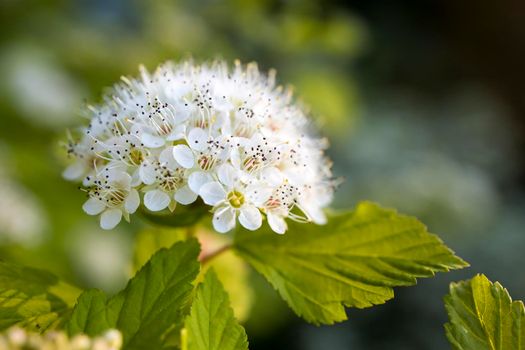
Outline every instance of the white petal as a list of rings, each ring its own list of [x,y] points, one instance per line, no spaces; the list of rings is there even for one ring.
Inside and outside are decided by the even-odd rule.
[[[191,150],[188,146],[184,145],[177,145],[173,147],[173,155],[175,159],[181,166],[185,168],[189,168],[193,167],[194,163],[194,158],[193,154]]]
[[[83,205],[82,207],[85,212],[89,215],[97,215],[101,213],[106,207],[104,203],[100,200],[95,198],[89,198]]]
[[[266,182],[270,185],[274,186],[278,186],[282,184],[284,177],[280,170],[275,167],[270,167],[263,169],[261,173],[261,179]]]
[[[233,148],[230,153],[230,159],[232,164],[235,168],[240,169],[241,167],[241,161],[239,148],[235,147],[237,148]]]
[[[89,174],[82,180],[82,185],[85,187],[90,187],[94,185],[94,181],[96,180],[96,177],[93,172]]]
[[[327,221],[326,216],[321,208],[317,205],[313,203],[310,204],[305,201],[301,203],[301,207],[305,213],[314,223],[319,224],[325,224]]]
[[[109,177],[108,180],[113,183],[115,183],[119,184],[119,187],[125,189],[129,189],[131,185],[132,180],[131,175],[130,175],[126,172],[118,170],[112,170],[108,173]]]
[[[144,199],[144,204],[149,210],[154,211],[159,211],[165,209],[169,204],[171,200],[170,196],[164,192],[160,190],[152,190],[145,193]]]
[[[324,212],[321,208],[317,208],[317,210],[315,210],[312,212],[310,212],[310,216],[311,214],[312,216],[313,221],[317,224],[322,225],[326,224],[327,222],[326,214]]]
[[[128,213],[133,214],[137,209],[140,204],[140,198],[137,190],[133,189],[132,189],[128,195],[125,202],[125,208],[127,212]]]
[[[223,187],[220,183],[216,182],[211,182],[203,185],[200,189],[199,193],[202,198],[206,204],[213,206],[226,199],[226,193]]]
[[[153,184],[156,180],[156,173],[155,166],[152,164],[148,162],[143,162],[139,169],[139,174],[140,178],[144,184],[149,185]]]
[[[181,188],[176,192],[174,197],[177,202],[181,204],[186,205],[193,203],[197,198],[197,194],[191,190],[188,186],[185,186]]]
[[[111,178],[123,178],[122,173],[126,173],[128,168],[128,165],[122,161],[112,160],[105,167],[105,168],[109,174]]]
[[[262,223],[262,216],[259,210],[255,206],[251,205],[243,205],[240,210],[239,221],[246,229],[251,230],[255,230],[261,227]]]
[[[237,174],[234,168],[230,165],[226,163],[221,165],[220,165],[217,170],[217,174],[220,182],[227,186],[228,188],[232,188],[237,178]]]
[[[139,186],[142,182],[141,178],[140,177],[140,167],[133,172],[132,176],[131,187],[135,187]]]
[[[245,137],[235,137],[234,140],[234,144],[239,144],[240,146],[241,147],[246,148],[252,146],[254,146],[259,142],[255,142],[255,144],[252,140]]]
[[[172,130],[172,131],[166,138],[167,141],[175,141],[180,140],[184,138],[185,125],[179,125]]]
[[[184,104],[180,104],[182,105],[175,106],[175,121],[176,123],[180,123],[188,119],[191,113],[191,107],[189,106],[185,106]]]
[[[269,212],[267,215],[268,223],[272,230],[277,233],[280,234],[284,234],[287,229],[287,225],[283,217],[280,216],[272,213],[273,212]]]
[[[153,148],[157,148],[162,147],[165,143],[165,139],[162,137],[157,136],[146,133],[143,133],[141,137],[141,141],[146,147]]]
[[[174,169],[179,167],[173,155],[173,147],[167,147],[161,152],[159,156],[159,160],[161,164],[166,166],[171,169]]]
[[[235,212],[232,208],[228,207],[223,207],[218,210],[214,213],[213,220],[213,225],[214,229],[220,233],[224,233],[229,231],[235,227]]]
[[[191,173],[188,179],[188,184],[191,190],[195,192],[195,193],[199,193],[201,187],[205,184],[212,181],[212,177],[207,173],[205,172],[198,171]]]
[[[196,150],[201,151],[205,150],[208,147],[207,142],[209,137],[207,132],[201,128],[194,128],[189,132],[188,137],[188,143],[191,148]]]
[[[104,212],[100,218],[100,225],[102,229],[107,230],[113,229],[120,222],[122,217],[122,213],[120,209],[110,209],[105,211]]]
[[[62,176],[67,180],[76,180],[82,177],[85,173],[86,169],[85,165],[81,162],[80,161],[76,161],[76,162],[70,165],[63,171]]]
[[[328,190],[330,189],[323,187],[324,188],[319,188],[316,192],[317,201],[321,207],[327,207],[331,202],[333,198],[333,193],[332,189]]]
[[[257,206],[262,206],[271,196],[273,192],[273,188],[271,187],[259,185],[255,185],[249,187],[246,192],[246,196],[249,198],[250,202]]]

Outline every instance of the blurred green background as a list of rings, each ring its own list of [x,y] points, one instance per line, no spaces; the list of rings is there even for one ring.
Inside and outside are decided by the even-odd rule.
[[[86,102],[97,102],[104,88],[117,81],[121,75],[135,74],[141,62],[151,69],[164,60],[189,58],[257,61],[262,69],[277,68],[280,83],[292,83],[301,101],[308,105],[323,134],[330,139],[335,175],[346,178],[336,195],[335,207],[352,207],[361,199],[369,199],[419,217],[473,267],[422,281],[416,287],[396,289],[396,299],[373,309],[349,310],[349,321],[332,327],[313,327],[294,316],[260,277],[251,277],[255,292],[251,318],[246,323],[252,349],[443,349],[448,347],[442,325],[447,320],[441,297],[447,293],[449,282],[482,272],[506,286],[515,298],[525,298],[525,231],[525,165],[522,161],[525,143],[525,3],[519,0],[485,1],[284,1],[198,0],[174,1],[78,0],[0,0],[0,258],[49,269],[71,282],[84,287],[98,287],[110,292],[120,289],[129,277],[134,235],[145,225],[138,219],[111,232],[101,232],[96,219],[83,214],[81,205],[85,197],[74,185],[61,179],[65,153],[58,143],[65,138],[65,130],[86,122],[79,113]]]

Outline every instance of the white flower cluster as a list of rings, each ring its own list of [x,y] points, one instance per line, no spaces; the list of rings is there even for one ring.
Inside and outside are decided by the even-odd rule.
[[[119,350],[122,346],[122,335],[118,330],[112,329],[107,331],[99,337],[91,338],[83,334],[79,334],[69,339],[64,331],[53,331],[42,334],[28,332],[22,328],[12,327],[0,335],[0,350],[21,350],[25,349],[54,350]]]
[[[330,164],[323,154],[327,143],[308,134],[309,122],[303,110],[293,103],[291,92],[275,85],[275,75],[272,71],[268,76],[261,74],[255,64],[244,66],[237,62],[232,71],[223,61],[200,65],[187,61],[179,64],[168,63],[161,66],[152,74],[141,68],[140,78],[122,78],[123,82],[114,86],[101,105],[90,108],[90,124],[83,129],[80,140],[70,140],[67,152],[76,159],[64,172],[66,179],[82,180],[90,199],[82,206],[89,215],[101,215],[101,228],[110,229],[136,211],[141,201],[151,211],[174,210],[177,204],[188,205],[201,198],[204,203],[212,207],[214,228],[219,232],[226,232],[234,228],[237,220],[247,229],[254,230],[260,228],[264,215],[273,231],[283,233],[287,230],[286,218],[303,222],[311,221],[322,224],[326,221],[323,210],[331,201],[333,192]]]

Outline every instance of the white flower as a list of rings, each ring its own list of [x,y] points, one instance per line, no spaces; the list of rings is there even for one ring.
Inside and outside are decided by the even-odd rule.
[[[173,156],[173,147],[168,147],[161,152],[159,159],[156,165],[146,165],[145,168],[153,168],[154,175],[152,183],[144,182],[151,185],[145,188],[144,204],[150,211],[159,211],[168,207],[171,211],[175,210],[175,206],[176,202],[186,205],[193,203],[197,198],[197,194],[190,190],[186,182],[185,173],[186,169],[180,166]],[[150,169],[143,172],[148,173]]]
[[[224,233],[234,228],[236,219],[238,214],[241,225],[250,230],[257,230],[262,224],[262,216],[256,204],[261,205],[270,195],[269,190],[258,184],[243,184],[238,177],[239,172],[228,164],[223,164],[217,169],[218,181],[210,182],[202,186],[200,190],[200,195],[206,204],[214,206],[213,226],[219,232]]]
[[[84,203],[83,208],[88,215],[100,215],[100,224],[102,228],[108,230],[114,228],[121,220],[123,216],[129,221],[129,214],[133,214],[137,209],[140,203],[140,198],[137,190],[131,187],[131,176],[125,172],[106,170],[100,173],[93,182],[95,185],[87,190],[90,198]]]
[[[212,180],[216,165],[222,163],[227,158],[230,147],[229,142],[219,136],[215,138],[210,137],[209,133],[199,127],[195,127],[190,130],[186,138],[188,145],[176,145],[173,149],[173,156],[183,167],[194,170],[189,172],[188,181],[189,186],[192,191],[198,194],[202,185]]]
[[[199,65],[187,61],[180,64],[166,63],[150,74],[142,67],[139,78],[123,78],[104,99],[104,104],[87,109],[92,122],[81,130],[81,139],[68,141],[68,151],[75,161],[64,171],[64,178],[82,182],[90,196],[83,209],[90,215],[101,215],[101,227],[111,228],[136,210],[141,201],[139,193],[143,194],[143,204],[151,211],[174,210],[177,204],[188,205],[198,200],[212,207],[214,228],[220,232],[227,232],[235,227],[237,219],[243,227],[252,230],[259,229],[265,217],[273,231],[283,234],[287,228],[286,220],[305,222],[311,221],[321,224],[325,222],[323,209],[330,204],[334,188],[329,162],[323,154],[327,143],[309,135],[309,120],[303,110],[294,104],[290,92],[276,85],[273,71],[267,76],[260,73],[254,63],[244,67],[237,62],[232,71],[224,62]]]
[[[74,158],[74,161],[64,170],[62,174],[65,179],[72,181],[80,180],[92,173],[96,163],[100,163],[101,159],[98,159],[95,153],[95,146],[99,151],[99,147],[90,138],[85,138],[80,142],[73,141],[70,135],[70,139],[67,145],[67,151],[69,156]]]

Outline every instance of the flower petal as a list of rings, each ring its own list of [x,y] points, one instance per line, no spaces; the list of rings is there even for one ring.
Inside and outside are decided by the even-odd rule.
[[[262,216],[259,210],[255,206],[251,205],[243,205],[240,210],[239,221],[243,227],[249,230],[255,230],[261,227],[262,223]]]
[[[128,213],[133,214],[137,209],[140,204],[140,197],[137,190],[133,189],[132,189],[128,195],[125,201],[124,206],[127,212]]]
[[[181,204],[186,205],[193,203],[197,198],[198,195],[194,192],[187,186],[185,186],[181,188],[176,192],[174,197],[177,202]]]
[[[165,209],[169,204],[171,200],[170,196],[164,192],[160,190],[152,190],[145,193],[144,199],[144,206],[151,211],[159,211]]]
[[[132,177],[127,172],[117,169],[113,169],[108,172],[108,179],[111,183],[120,185],[119,186],[119,188],[125,189],[129,189],[131,187]]]
[[[162,147],[165,143],[165,139],[162,137],[157,136],[146,133],[143,133],[141,137],[141,141],[144,145],[145,146],[151,148],[157,148]]]
[[[94,181],[96,180],[96,175],[92,172],[86,176],[82,181],[82,185],[85,187],[90,187],[94,185]]]
[[[195,193],[199,193],[201,187],[205,184],[212,181],[212,177],[208,174],[205,172],[200,171],[196,171],[196,172],[191,173],[188,179],[188,184],[191,190],[195,192]]]
[[[232,149],[230,153],[230,160],[232,164],[235,168],[240,169],[241,167],[241,161],[240,152],[238,147],[236,147]]]
[[[224,233],[229,231],[235,227],[235,212],[232,208],[228,207],[222,207],[214,213],[213,220],[213,226],[216,231],[220,233]]]
[[[146,162],[143,162],[139,169],[139,174],[140,178],[144,184],[149,185],[153,184],[156,180],[156,176],[157,176],[156,172],[155,167],[152,163],[148,162],[144,161]]]
[[[89,215],[97,215],[101,213],[106,207],[106,205],[100,200],[96,198],[89,198],[83,205],[82,207],[85,212]]]
[[[218,182],[210,182],[203,185],[200,189],[199,193],[202,198],[206,204],[213,206],[226,199],[226,193],[222,185]]]
[[[100,218],[100,225],[102,229],[106,230],[110,230],[117,226],[119,222],[120,222],[122,217],[122,213],[120,209],[110,209],[105,211],[104,212]]]
[[[279,234],[284,234],[287,229],[287,225],[283,217],[280,216],[272,213],[273,212],[268,212],[267,217],[269,226],[270,226],[273,231]]]
[[[131,187],[135,187],[139,186],[142,182],[141,178],[140,177],[140,167],[136,169],[131,176],[132,176]]]
[[[66,180],[70,180],[70,181],[79,179],[83,176],[86,170],[86,169],[85,165],[81,162],[80,161],[76,161],[76,162],[70,165],[63,171],[62,175]]]
[[[226,163],[221,165],[220,165],[217,170],[217,174],[220,182],[225,185],[229,188],[233,187],[235,182],[237,179],[237,175],[235,169],[230,165]]]
[[[193,167],[194,163],[194,158],[193,153],[189,147],[185,145],[177,145],[173,147],[173,155],[175,159],[181,166],[185,168],[189,168]]]
[[[208,145],[207,144],[208,139],[209,137],[207,132],[201,128],[194,128],[189,132],[188,137],[188,143],[191,148],[198,151],[202,151],[206,149]]]
[[[270,167],[263,169],[261,172],[261,179],[270,185],[274,186],[278,186],[282,184],[284,177],[280,170],[275,167]]]
[[[173,154],[173,147],[167,147],[161,152],[159,156],[159,160],[162,165],[166,166],[171,169],[174,169],[179,167],[177,162],[176,161]]]
[[[187,106],[183,104],[182,104],[175,106],[175,111],[174,115],[176,124],[177,123],[181,123],[188,119],[190,115],[192,110],[190,105]]]
[[[327,221],[326,216],[321,207],[313,203],[307,203],[309,202],[303,200],[300,204],[300,207],[304,213],[308,216],[308,218],[314,222],[314,223],[322,225],[322,224],[326,224]]]
[[[257,185],[254,185],[249,187],[246,191],[246,195],[250,202],[255,205],[258,206],[262,206],[271,196],[273,192],[273,187],[263,186],[260,184]]]
[[[184,138],[185,125],[178,125],[178,126],[174,128],[170,134],[166,137],[167,141],[175,141],[180,140]]]

